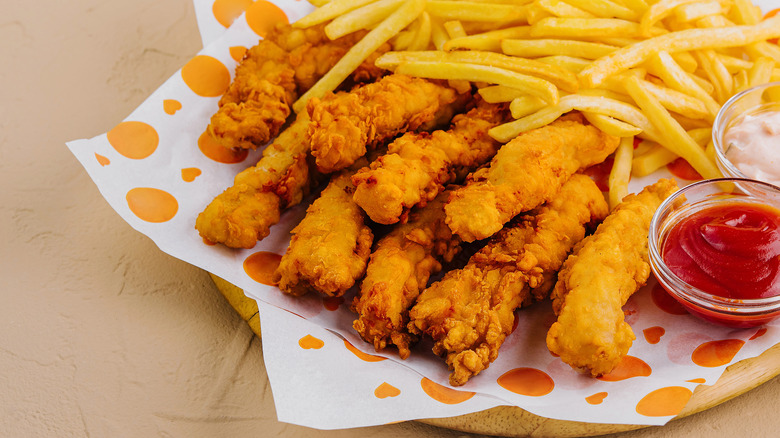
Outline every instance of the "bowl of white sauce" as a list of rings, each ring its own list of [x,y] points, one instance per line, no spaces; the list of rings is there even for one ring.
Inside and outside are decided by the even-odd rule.
[[[780,186],[780,82],[773,82],[752,87],[735,95],[724,104],[714,121],[712,134],[717,163],[724,176],[753,179]]]

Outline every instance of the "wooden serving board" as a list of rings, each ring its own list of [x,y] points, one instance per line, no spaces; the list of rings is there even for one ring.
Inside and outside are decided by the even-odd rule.
[[[588,423],[551,419],[538,416],[517,407],[501,406],[484,411],[454,417],[417,420],[424,423],[450,429],[472,433],[516,437],[540,436],[551,437],[584,437],[629,431],[645,427],[638,425]],[[766,382],[780,374],[780,343],[757,357],[743,360],[729,366],[719,380],[713,386],[699,385],[684,409],[676,418],[681,418],[713,407],[742,394]],[[260,324],[257,305],[255,301],[247,297],[241,289],[215,275],[210,274],[217,287],[231,305],[248,324],[257,337],[261,336]]]

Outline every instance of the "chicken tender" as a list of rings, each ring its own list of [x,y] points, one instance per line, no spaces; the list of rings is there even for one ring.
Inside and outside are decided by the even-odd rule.
[[[632,194],[625,197],[592,235],[580,242],[564,264],[552,293],[553,309],[558,318],[549,330],[547,336],[548,349],[575,369],[597,376],[611,372],[627,353],[635,337],[631,327],[625,322],[622,307],[633,293],[644,285],[650,274],[647,236],[651,219],[655,211],[663,201],[678,188],[673,180],[663,179],[647,187],[637,195]]]
[[[265,149],[262,157],[256,165],[241,172],[234,178],[234,184],[219,195],[196,218],[196,228],[204,239],[214,243],[220,243],[233,248],[251,248],[270,233],[270,227],[278,222],[283,209],[299,203],[320,178],[307,162],[308,144],[306,133],[308,126],[308,114],[302,113],[289,127],[278,136],[274,143]]]
[[[493,157],[501,145],[486,134],[489,129],[507,120],[510,115],[506,104],[489,104],[480,100],[477,107],[464,114],[455,116],[449,130],[438,130],[431,133],[407,133],[389,145],[387,154],[372,163],[370,167],[362,169],[352,178],[356,188],[354,199],[374,222],[385,224],[391,224],[403,220],[406,213],[416,205],[423,206],[441,192],[447,184],[458,181]]]
[[[237,66],[234,79],[218,103],[219,109],[212,117],[207,130],[216,142],[227,148],[255,149],[264,145],[278,134],[291,112],[291,106],[298,96],[316,83],[366,32],[357,32],[332,41],[327,38],[321,25],[305,29],[294,29],[288,24],[277,24],[265,38],[247,51],[241,63]],[[372,65],[361,65],[353,75],[354,79],[360,81],[372,80],[381,75],[382,71]],[[387,45],[380,48],[381,53],[390,49]]]
[[[479,169],[468,177],[466,185],[454,192],[445,208],[448,226],[466,242],[487,238],[494,234],[515,215],[533,208],[551,199],[565,181],[577,171],[601,162],[616,149],[619,143],[619,138],[606,134],[591,125],[586,125],[581,115],[576,113],[564,117],[546,126],[523,133],[502,147],[491,161],[489,166]]]
[[[290,244],[274,275],[274,280],[282,291],[292,295],[299,296],[313,290],[328,296],[337,297],[341,296],[364,274],[371,249],[373,234],[366,222],[364,212],[351,200],[354,187],[351,182],[352,171],[347,170],[333,177],[321,194],[308,208],[305,216],[293,230]]]
[[[403,360],[410,355],[409,345],[417,339],[408,333],[406,326],[409,320],[408,311],[421,291],[425,288],[431,275],[440,271],[442,262],[450,262],[460,248],[460,239],[453,235],[444,223],[443,205],[448,193],[444,191],[424,208],[413,210],[407,223],[399,225],[377,242],[373,251],[358,295],[353,302],[353,308],[359,316],[352,325],[364,340],[373,344],[377,352],[390,344],[396,345]]]
[[[444,278],[424,291],[411,311],[410,332],[429,334],[435,342],[433,352],[445,358],[451,371],[450,384],[460,386],[486,368],[496,359],[499,349],[514,326],[516,309],[546,298],[553,286],[556,273],[576,243],[584,237],[588,228],[593,227],[608,214],[608,206],[601,192],[591,178],[577,173],[564,184],[559,192],[546,204],[514,220],[491,239],[489,243],[472,257],[464,268],[447,273]]]
[[[306,104],[311,120],[309,135],[311,139],[311,153],[315,158],[318,169],[323,173],[329,173],[349,166],[370,149],[390,138],[406,131],[415,130],[427,123],[440,118],[442,113],[449,114],[445,123],[453,116],[451,106],[461,101],[456,91],[448,86],[424,79],[395,74],[384,77],[376,82],[359,87],[348,93],[338,94],[331,93],[321,98],[313,98]]]

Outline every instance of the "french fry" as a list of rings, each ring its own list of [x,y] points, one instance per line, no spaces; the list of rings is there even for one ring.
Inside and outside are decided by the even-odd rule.
[[[535,2],[538,7],[554,16],[576,18],[597,18],[594,14],[571,5],[557,0],[539,0]]]
[[[680,92],[689,94],[701,101],[708,111],[709,115],[713,120],[721,106],[694,80],[675,61],[667,52],[661,51],[654,56],[648,61],[647,66],[652,74],[661,78],[667,86]]]
[[[396,73],[432,79],[449,79],[478,81],[507,86],[521,90],[531,95],[538,97],[548,103],[553,104],[557,103],[559,98],[558,90],[553,84],[546,80],[500,68],[480,65],[449,62],[431,62],[418,61],[414,62],[402,63],[395,68]]]
[[[552,65],[529,59],[518,58],[492,52],[474,51],[457,51],[449,52],[423,51],[421,52],[388,52],[379,57],[375,62],[377,66],[390,70],[394,69],[403,62],[442,62],[470,64],[495,67],[512,71],[523,74],[537,77],[543,79],[568,92],[576,92],[579,84],[575,75],[567,70]]]
[[[642,36],[639,24],[627,20],[607,18],[570,18],[548,17],[537,22],[531,26],[531,37],[545,37],[596,38],[613,37],[628,38]],[[654,27],[647,31],[653,36],[661,35],[669,32],[661,28]]]
[[[433,16],[439,17],[444,20],[453,20],[487,22],[512,22],[524,20],[526,17],[526,8],[523,6],[496,4],[487,7],[483,4],[478,2],[464,1],[428,0],[426,10]]]
[[[367,29],[381,22],[385,19],[402,4],[404,0],[380,0],[348,12],[336,18],[324,27],[326,35],[333,40],[361,29]]]
[[[748,71],[748,86],[754,86],[766,83],[771,81],[772,74],[775,64],[774,60],[766,57],[761,57],[756,60]]]
[[[674,8],[674,15],[677,20],[684,23],[697,20],[705,17],[719,14],[723,11],[723,7],[719,1],[707,1],[705,2],[693,3],[680,5]]]
[[[735,0],[731,9],[732,14],[731,15],[735,23],[749,25],[754,25],[761,21],[761,14],[760,9],[749,0]]]
[[[305,28],[326,22],[343,15],[348,12],[366,5],[378,1],[376,0],[333,0],[321,6],[292,24],[294,27]]]
[[[448,51],[456,49],[466,49],[501,52],[501,41],[504,39],[517,39],[526,38],[530,36],[531,27],[523,25],[473,35],[451,39],[443,44],[442,50]]]
[[[667,16],[673,13],[674,9],[679,6],[700,1],[698,0],[660,0],[651,6],[642,16],[639,25],[641,29],[641,35],[647,37],[651,37],[651,28],[653,25]]]
[[[741,70],[733,75],[734,83],[733,89],[735,93],[738,93],[750,87],[749,82],[747,70]]]
[[[633,158],[631,166],[633,175],[639,177],[645,176],[654,172],[670,163],[680,156],[659,144],[656,144],[652,149],[640,155],[638,154]]]
[[[332,91],[367,58],[382,45],[416,19],[423,11],[425,7],[425,0],[408,0],[387,18],[367,34],[344,55],[316,84],[300,97],[293,105],[293,109],[297,113],[304,109],[305,105],[311,97],[321,97],[326,93]]]
[[[706,155],[703,150],[668,112],[648,91],[644,89],[639,79],[634,76],[628,75],[625,82],[626,90],[658,130],[659,134],[664,141],[660,143],[686,160],[703,177],[708,179],[720,177],[721,173],[714,164]]]
[[[573,110],[603,114],[626,122],[641,129],[645,135],[654,141],[658,141],[660,137],[658,130],[653,126],[647,116],[635,106],[624,102],[599,96],[588,96],[580,94],[571,94],[561,97],[557,105],[548,106],[528,116],[494,127],[489,131],[489,135],[496,140],[503,143],[507,142],[522,132],[549,124],[563,114]]]
[[[713,85],[715,89],[715,100],[722,104],[733,94],[733,80],[725,66],[721,63],[715,55],[714,50],[701,50],[694,52],[694,54],[702,68]]]
[[[628,185],[631,175],[632,159],[634,150],[633,146],[634,136],[627,136],[621,138],[620,142],[617,149],[614,154],[613,165],[608,178],[608,200],[611,211],[617,206],[628,193]]]
[[[707,109],[706,105],[700,100],[681,92],[670,88],[662,87],[648,81],[641,80],[642,86],[667,109],[692,119],[707,119],[710,123],[714,121],[714,117]]]
[[[665,50],[670,52],[740,46],[780,36],[780,14],[752,26],[735,26],[723,28],[688,29],[651,38],[630,46],[618,50],[595,61],[579,74],[580,79],[586,86],[593,87],[597,86],[607,77],[635,66],[643,62],[656,53]]]
[[[434,17],[431,17],[431,38],[434,46],[439,50],[443,50],[446,43],[450,38],[442,22]]]
[[[540,6],[536,3],[532,3],[526,7],[526,20],[529,25],[533,25],[541,20],[552,16],[552,14],[547,11]]]
[[[516,119],[523,117],[535,112],[546,106],[546,103],[540,99],[536,97],[526,95],[522,95],[513,99],[510,104],[510,111],[513,117]]]
[[[640,16],[640,13],[629,8],[608,0],[564,0],[566,3],[588,12],[598,17],[613,17],[628,20],[637,21]]]
[[[563,68],[575,74],[576,74],[583,70],[591,61],[583,58],[559,55],[553,55],[535,59],[538,61]]]
[[[427,49],[431,41],[431,36],[432,28],[430,15],[424,11],[418,19],[419,25],[415,36],[415,40],[409,45],[409,50],[414,51],[421,51]]]
[[[452,20],[444,22],[444,26],[450,39],[466,37],[467,34],[462,24],[459,20]]]
[[[477,91],[485,101],[489,103],[493,103],[510,102],[517,98],[528,96],[523,91],[500,85],[494,85],[481,88]]]
[[[589,59],[595,59],[604,57],[618,50],[618,47],[599,43],[558,39],[548,39],[526,40],[506,39],[501,42],[502,50],[505,54],[530,58],[554,55],[559,55],[579,57]]]
[[[641,133],[641,129],[630,124],[602,114],[587,112],[583,112],[583,114],[588,121],[590,123],[602,131],[617,137],[632,137]]]

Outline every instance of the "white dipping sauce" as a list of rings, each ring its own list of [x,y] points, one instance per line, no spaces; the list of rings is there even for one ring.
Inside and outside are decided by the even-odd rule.
[[[747,177],[778,185],[780,185],[780,111],[768,111],[759,113],[747,115],[740,121],[726,131],[724,138],[727,159]]]

